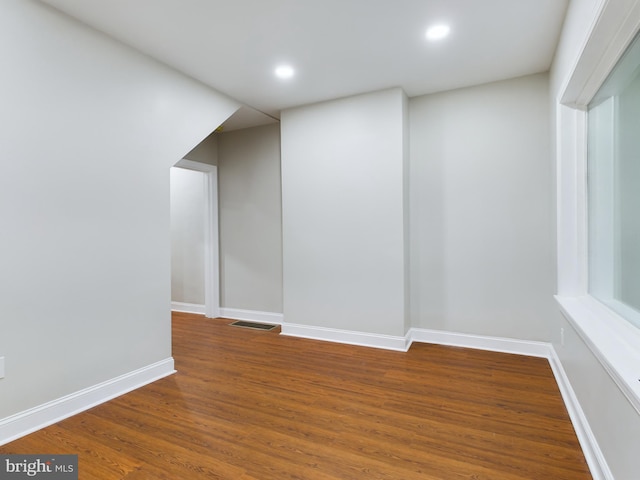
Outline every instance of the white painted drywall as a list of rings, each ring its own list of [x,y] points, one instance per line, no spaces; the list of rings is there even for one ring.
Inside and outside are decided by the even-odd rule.
[[[170,174],[170,206],[171,228],[171,301],[199,305],[205,305],[204,281],[205,277],[205,216],[205,173],[197,171],[173,167]]]
[[[554,342],[554,347],[595,437],[593,440],[598,443],[615,480],[633,480],[638,476],[637,454],[640,444],[640,416],[586,344],[583,339],[560,313],[554,326],[564,331],[564,345]]]
[[[221,307],[274,313],[282,313],[282,213],[280,167],[280,131],[278,123],[219,134],[218,171],[219,177],[220,252]]]
[[[410,295],[419,302],[419,313],[413,324],[418,327],[465,333],[543,341],[549,339],[549,318],[554,310],[553,289],[554,277],[552,197],[553,191],[549,136],[548,76],[541,74],[474,87],[410,99],[411,177],[412,261],[419,267]]]
[[[0,381],[0,419],[144,367],[171,357],[170,297],[169,169],[239,107],[236,103],[210,89],[90,29],[35,1],[7,0],[0,3],[0,56],[3,60],[0,82],[0,147],[2,167],[0,178],[0,292],[0,352],[11,367]]]
[[[551,71],[552,129],[558,161],[557,167],[559,192],[558,211],[558,245],[559,255],[558,288],[560,295],[572,297],[584,291],[586,274],[582,271],[585,254],[575,220],[576,214],[569,211],[576,208],[576,199],[583,187],[580,168],[575,159],[575,151],[583,146],[576,144],[576,129],[582,129],[573,110],[558,103],[583,51],[591,30],[597,23],[600,8],[607,2],[609,9],[617,11],[618,23],[609,29],[614,32],[627,20],[632,1],[606,2],[600,0],[571,1],[555,60]],[[634,479],[638,477],[638,466],[637,457],[640,450],[640,416],[581,336],[559,312],[553,316],[552,330],[554,346],[592,431],[614,478],[618,480]],[[599,40],[599,45],[604,51],[609,45],[609,39]],[[561,341],[560,329],[564,329],[564,346]],[[584,212],[578,207],[578,217],[584,217]],[[615,62],[615,58],[607,58],[611,62]]]
[[[184,158],[193,161],[213,165],[217,165],[218,151],[218,134],[214,132],[208,136],[194,148],[184,156]]]
[[[282,155],[284,296],[284,320],[288,323],[397,336],[405,334],[404,187],[404,94],[401,89],[392,89],[286,110],[281,115]]]

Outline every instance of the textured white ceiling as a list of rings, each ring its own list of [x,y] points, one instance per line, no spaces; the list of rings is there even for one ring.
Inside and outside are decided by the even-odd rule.
[[[76,18],[260,111],[276,116],[284,108],[400,85],[409,97],[546,71],[552,61],[568,0],[95,0],[41,0]],[[438,43],[428,43],[423,35],[428,25],[444,21],[451,25],[451,36]],[[297,69],[294,79],[284,82],[273,77],[273,69],[279,62],[288,62]]]

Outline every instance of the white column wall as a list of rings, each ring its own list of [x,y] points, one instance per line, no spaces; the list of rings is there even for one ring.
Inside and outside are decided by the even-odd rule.
[[[404,94],[401,89],[392,89],[286,110],[281,116],[282,157],[284,305],[285,323],[396,336],[405,334],[404,187]]]

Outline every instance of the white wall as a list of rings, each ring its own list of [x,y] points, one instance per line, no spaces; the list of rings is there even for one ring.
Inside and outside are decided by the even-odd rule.
[[[418,270],[413,277],[411,296],[418,304],[418,315],[412,320],[416,327],[466,333],[533,340],[550,340],[549,319],[554,311],[554,266],[552,198],[553,191],[549,136],[548,75],[541,74],[410,99],[412,261]]]
[[[7,0],[0,3],[0,58],[4,59],[0,79],[0,145],[2,168],[0,179],[0,217],[2,224],[0,259],[0,354],[6,358],[6,377],[0,380],[0,419],[171,357],[170,300],[169,169],[238,107],[233,101],[33,1]]]
[[[213,132],[183,157],[186,159],[197,162],[213,165],[217,165],[218,151],[218,133]]]
[[[397,336],[405,334],[404,188],[404,93],[398,88],[286,110],[281,115],[284,273],[284,318],[286,323]]]
[[[220,274],[222,307],[273,313],[282,313],[282,213],[280,167],[280,129],[278,124],[274,124],[218,134],[219,149],[218,154],[220,233]]]
[[[611,36],[596,37],[587,45],[591,30],[598,25],[602,6],[607,6],[609,14],[605,23],[614,34],[624,30],[621,26],[633,17],[629,13],[634,1],[605,2],[601,0],[574,0],[570,4],[561,39],[551,72],[552,123],[557,157],[558,209],[558,248],[559,256],[558,291],[561,296],[574,297],[583,294],[586,287],[585,260],[586,245],[581,241],[585,213],[578,200],[583,194],[584,183],[579,158],[583,147],[576,132],[583,132],[583,127],[576,112],[559,103],[577,68],[584,68],[585,64],[596,63],[600,66],[613,65],[616,59],[606,54],[601,59],[593,53],[610,51]],[[592,441],[600,447],[613,478],[617,480],[630,480],[638,478],[638,453],[640,449],[640,416],[607,371],[611,366],[597,356],[571,322],[558,312],[553,317],[553,344],[593,434]],[[616,341],[613,335],[610,339],[602,338],[605,343]],[[560,334],[561,328],[564,333],[562,343]]]
[[[205,273],[204,265],[205,261],[205,227],[204,223],[205,208],[205,173],[197,171],[174,167],[170,171],[170,207],[171,229],[171,301],[199,305],[205,305],[204,279]]]

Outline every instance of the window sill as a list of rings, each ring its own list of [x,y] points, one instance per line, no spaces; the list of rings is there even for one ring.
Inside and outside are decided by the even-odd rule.
[[[640,412],[640,330],[631,324],[591,296],[569,297],[555,296],[563,313],[610,375],[639,414]]]

